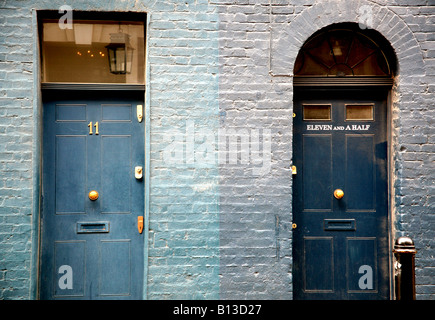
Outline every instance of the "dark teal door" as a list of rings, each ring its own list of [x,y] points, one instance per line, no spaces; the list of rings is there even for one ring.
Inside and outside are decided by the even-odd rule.
[[[137,106],[143,106],[143,94],[108,92],[77,92],[70,94],[64,92],[56,95],[52,94],[44,96],[43,163],[42,236],[40,288],[40,299],[142,299],[144,259],[144,239],[138,228],[138,217],[144,216],[144,178],[135,177],[135,167],[144,167],[144,123],[137,120]]]
[[[296,92],[294,108],[294,139],[293,162],[296,167],[296,172],[293,176],[293,283],[295,299],[389,299],[388,222],[387,146],[386,129],[386,93],[382,91],[357,91],[333,90],[317,92],[308,91]]]

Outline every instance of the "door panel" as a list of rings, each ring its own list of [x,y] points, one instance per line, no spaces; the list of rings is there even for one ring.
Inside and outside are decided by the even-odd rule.
[[[377,239],[375,237],[367,238],[360,237],[356,238],[347,237],[346,242],[346,254],[347,252],[346,261],[346,271],[348,276],[347,287],[348,292],[357,293],[363,293],[367,291],[372,291],[376,294],[377,286],[377,260],[376,243]],[[372,277],[372,281],[361,279],[362,275],[367,272],[370,272]]]
[[[138,104],[143,106],[143,93],[94,93],[79,92],[69,95],[65,92],[61,95],[44,96],[43,180],[41,273],[40,298],[45,299],[81,298],[88,299],[141,299],[143,283],[144,240],[137,228],[137,217],[144,215],[144,187],[143,180],[136,180],[134,173],[134,166],[144,166],[144,124],[137,121],[133,114]],[[92,189],[98,191],[98,199],[92,200],[87,196]]]
[[[304,240],[304,284],[305,282],[304,291],[313,293],[320,292],[334,292],[334,255],[333,237],[305,237]],[[321,255],[317,254],[322,251]]]
[[[86,242],[82,240],[78,241],[70,240],[72,241],[54,241],[54,270],[61,271],[61,273],[66,272],[72,272],[69,270],[62,271],[62,266],[68,266],[78,274],[86,274],[86,269],[85,265],[86,257]],[[53,295],[54,298],[73,297],[77,298],[84,297],[85,285],[84,281],[86,277],[74,277],[74,273],[71,279],[72,283],[70,287],[64,288],[68,283],[67,279],[63,280],[58,275],[54,276],[57,281],[51,283],[51,286],[47,287],[47,289],[52,289]],[[61,285],[58,285],[60,281]]]
[[[294,139],[293,162],[297,169],[297,174],[293,175],[293,221],[296,225],[293,235],[293,272],[294,298],[299,299],[389,299],[388,239],[387,156],[386,127],[386,93],[379,91],[369,92],[337,90],[316,91],[296,91],[294,106]],[[340,199],[333,197],[336,189],[342,189],[345,195]]]
[[[345,146],[346,154],[346,177],[345,186],[346,192],[346,211],[365,210],[375,211],[375,198],[376,193],[375,184],[375,178],[374,140],[374,135],[363,135],[365,134],[355,135],[351,134],[346,136],[346,142]]]
[[[64,136],[60,135],[56,137],[55,145],[56,147],[56,156],[55,160],[57,164],[55,176],[55,192],[56,214],[84,214],[85,210],[86,178],[86,155],[87,151],[86,140],[86,136]],[[74,164],[72,168],[71,163]]]
[[[304,210],[332,210],[332,201],[330,196],[332,183],[332,142],[331,135],[327,135],[321,134],[317,135],[305,134],[303,137],[303,143],[305,147],[303,150],[303,160],[304,164],[303,168],[303,179],[309,183],[303,183],[303,205]]]
[[[99,291],[101,296],[127,296],[131,295],[132,274],[131,273],[131,240],[100,240],[99,266],[100,270],[99,271]],[[118,254],[113,255],[113,251]]]
[[[102,213],[123,213],[127,214],[131,213],[131,202],[132,198],[131,191],[132,172],[131,145],[131,136],[103,135],[101,138],[101,154],[102,158],[101,165],[101,195],[110,195],[101,199],[101,209]],[[103,182],[112,180],[118,182],[111,184]]]

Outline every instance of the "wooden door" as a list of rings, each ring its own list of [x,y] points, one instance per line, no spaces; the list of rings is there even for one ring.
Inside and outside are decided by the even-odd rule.
[[[293,220],[295,225],[293,240],[293,279],[295,299],[389,299],[388,228],[388,191],[386,117],[386,93],[382,91],[361,91],[329,90],[314,92],[308,90],[296,93],[294,107],[294,140],[293,161],[297,171],[293,178]],[[340,199],[340,189],[344,195]]]

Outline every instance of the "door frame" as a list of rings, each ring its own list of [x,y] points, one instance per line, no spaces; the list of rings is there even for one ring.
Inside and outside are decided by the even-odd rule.
[[[393,126],[392,121],[392,87],[394,83],[394,79],[389,77],[362,77],[342,78],[308,77],[293,77],[293,97],[294,97],[298,91],[309,91],[318,92],[325,91],[362,90],[366,91],[371,90],[382,90],[387,92],[386,105],[387,108],[386,113],[387,160],[387,186],[388,193],[387,197],[388,203],[387,221],[388,225],[387,237],[388,241],[388,260],[390,300],[394,299],[394,275],[393,260],[394,224],[393,214],[394,196],[394,174],[392,170],[394,170],[393,131],[392,130]],[[294,139],[292,130],[292,154],[294,154]],[[293,98],[292,105],[292,110],[294,110],[295,99]],[[292,128],[294,128],[295,122],[294,117],[292,120]],[[291,213],[293,221],[293,209]],[[292,249],[292,257],[295,255]]]
[[[58,83],[42,83],[42,52],[41,48],[42,18],[52,18],[59,19],[60,13],[56,10],[42,10],[32,9],[33,53],[33,120],[34,126],[33,131],[32,168],[33,194],[31,233],[31,246],[30,287],[29,298],[35,300],[40,298],[40,259],[42,252],[42,232],[41,228],[42,220],[41,214],[43,205],[42,201],[43,187],[43,130],[44,126],[43,119],[43,95],[50,90],[58,91],[63,90],[105,90],[116,91],[120,90],[143,91],[144,107],[144,149],[145,159],[143,172],[144,190],[144,226],[143,230],[144,246],[144,262],[142,298],[146,301],[148,294],[147,289],[149,248],[148,244],[150,189],[150,68],[148,55],[149,23],[149,12],[114,12],[74,11],[75,16],[87,20],[95,20],[114,19],[130,21],[135,20],[144,21],[144,31],[145,85],[115,84],[80,84]]]

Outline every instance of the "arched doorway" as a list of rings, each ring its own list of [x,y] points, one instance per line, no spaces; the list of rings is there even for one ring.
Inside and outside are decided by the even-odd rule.
[[[294,92],[293,163],[295,167],[293,178],[293,286],[295,299],[388,299],[390,295],[388,178],[387,98],[393,82],[394,70],[394,54],[383,38],[373,30],[360,30],[356,24],[336,24],[321,30],[308,39],[299,52],[294,69]]]

